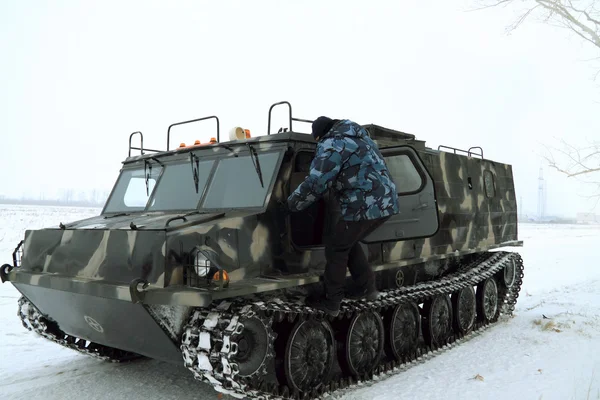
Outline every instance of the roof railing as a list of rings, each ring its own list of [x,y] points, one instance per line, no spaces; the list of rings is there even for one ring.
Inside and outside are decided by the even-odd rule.
[[[483,159],[484,158],[483,154],[483,150],[482,147],[477,146],[469,148],[468,150],[464,150],[448,146],[443,145],[439,145],[441,146],[438,146],[438,151],[444,148],[445,149],[452,150],[455,155],[458,152],[466,153],[469,157],[475,156],[479,156]],[[478,149],[480,150],[479,154],[472,151],[474,149]]]
[[[142,155],[146,154],[143,152],[147,151],[152,152],[160,152],[160,150],[146,149],[143,146],[143,136],[142,132],[138,131],[131,133],[129,139],[129,148],[128,157],[131,157],[131,151],[134,150],[140,150],[141,155]],[[137,134],[141,135],[140,136],[140,147],[136,147],[132,146],[132,137]]]
[[[289,125],[289,131],[292,132],[293,130],[293,123],[294,121],[298,122],[311,123],[311,124],[315,121],[304,119],[294,118],[292,114],[292,108],[291,104],[287,101],[283,101],[271,105],[269,109],[268,120],[268,129],[267,134],[270,135],[271,133],[271,126],[272,110],[277,106],[283,105],[287,105],[289,111],[288,115]],[[283,128],[281,128],[279,132],[281,132]],[[282,131],[285,132],[285,130]]]
[[[216,121],[217,135],[217,143],[220,143],[220,127],[219,120],[217,116],[207,116],[209,117],[205,117],[191,120],[187,121],[179,122],[172,124],[168,127],[167,138],[167,151],[169,151],[170,147],[170,132],[172,127],[185,124],[202,121],[211,119],[215,119]]]

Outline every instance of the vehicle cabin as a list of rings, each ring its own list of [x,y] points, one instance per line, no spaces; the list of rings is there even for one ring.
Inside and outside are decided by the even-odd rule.
[[[180,213],[179,222],[173,217],[167,225],[174,228],[185,226],[185,214],[214,214],[239,217],[241,222],[225,224],[220,228],[231,229],[236,223],[250,227],[246,240],[240,235],[229,244],[237,262],[230,269],[246,269],[240,277],[296,275],[323,268],[325,262],[323,245],[336,214],[327,207],[336,207],[326,196],[308,209],[285,218],[279,214],[280,205],[308,174],[316,145],[311,135],[292,131],[292,122],[311,122],[292,117],[290,105],[289,127],[271,135],[271,109],[269,113],[269,134],[264,136],[234,138],[228,141],[220,141],[218,117],[208,117],[171,125],[168,132],[169,143],[171,127],[180,124],[217,119],[217,139],[207,144],[184,145],[165,151],[143,149],[143,137],[139,131],[130,136],[129,156],[102,213],[106,216],[135,212],[158,213]],[[400,212],[364,240],[370,262],[377,270],[386,269],[502,247],[517,241],[517,208],[512,169],[509,165],[485,159],[481,147],[464,150],[441,146],[435,151],[413,135],[371,124],[364,126],[379,147],[398,190]],[[260,246],[261,256],[257,258],[255,252],[259,225],[267,238]],[[140,135],[141,147],[132,147],[131,141],[136,134]],[[226,233],[216,234],[217,241],[227,242]],[[140,150],[140,155],[131,156],[131,150]],[[181,245],[170,244],[172,250]],[[174,230],[173,236],[182,237]],[[232,261],[220,259],[225,264]]]

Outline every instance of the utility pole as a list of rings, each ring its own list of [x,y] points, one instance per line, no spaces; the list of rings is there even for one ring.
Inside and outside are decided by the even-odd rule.
[[[538,217],[540,220],[544,217],[545,211],[545,188],[543,174],[543,169],[541,166],[539,170],[538,187]]]

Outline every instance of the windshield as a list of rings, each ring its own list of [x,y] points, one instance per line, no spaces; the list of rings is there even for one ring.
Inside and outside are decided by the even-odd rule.
[[[153,211],[194,210],[263,207],[280,157],[280,152],[258,153],[257,155],[263,181],[262,185],[251,154],[199,161],[197,170],[198,186],[197,193],[192,166],[189,161],[172,164],[166,164],[162,167],[154,162],[148,181],[148,192],[151,196],[146,195],[146,185],[144,168],[123,170],[117,182],[105,209],[104,213],[138,211],[146,210]],[[192,165],[196,170],[196,161]]]
[[[138,169],[124,170],[119,177],[112,194],[105,208],[105,212],[139,211],[144,210],[162,169],[159,165],[154,165],[151,170]],[[148,180],[148,186],[146,186],[146,177]]]
[[[203,208],[226,208],[249,207],[259,207],[263,206],[279,157],[279,153],[258,153],[258,158],[260,163],[264,187],[261,186],[260,179],[250,155],[224,159],[220,160],[214,175],[209,186],[207,195],[203,203]]]
[[[167,165],[148,209],[154,211],[161,210],[183,210],[196,209],[204,192],[205,187],[214,162],[214,160],[207,160],[198,163],[198,192],[196,192],[193,170],[190,163],[176,164]]]

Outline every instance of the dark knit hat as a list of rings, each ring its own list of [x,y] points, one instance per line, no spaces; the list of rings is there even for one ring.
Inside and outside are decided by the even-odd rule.
[[[312,124],[312,135],[315,140],[319,137],[322,138],[334,125],[335,122],[336,121],[324,116],[321,116],[315,120]]]

